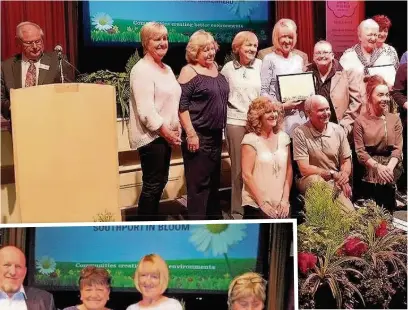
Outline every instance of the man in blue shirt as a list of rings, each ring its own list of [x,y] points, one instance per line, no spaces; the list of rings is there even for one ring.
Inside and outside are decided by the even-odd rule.
[[[30,287],[24,287],[23,284],[27,271],[25,254],[18,248],[13,246],[6,246],[0,249],[0,310],[55,310],[54,300],[52,295],[45,291]]]

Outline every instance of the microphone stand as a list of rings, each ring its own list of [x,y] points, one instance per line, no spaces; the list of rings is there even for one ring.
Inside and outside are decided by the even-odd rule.
[[[60,71],[61,79],[61,83],[64,83],[64,78],[62,64],[62,58],[63,60],[62,54],[60,51],[58,54],[59,63]]]

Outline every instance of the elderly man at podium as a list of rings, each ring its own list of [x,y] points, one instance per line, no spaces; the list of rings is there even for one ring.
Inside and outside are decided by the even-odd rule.
[[[16,42],[21,48],[21,54],[18,54],[2,62],[1,69],[1,113],[4,118],[10,119],[10,89],[14,89],[46,84],[61,83],[61,71],[59,65],[59,56],[57,52],[44,52],[43,31],[39,25],[28,21],[25,21],[16,26]],[[64,59],[61,64],[65,82],[70,82],[74,81],[74,76],[72,71]]]

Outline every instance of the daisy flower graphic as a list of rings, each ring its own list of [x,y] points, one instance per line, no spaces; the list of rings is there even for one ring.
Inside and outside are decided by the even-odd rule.
[[[56,263],[54,259],[50,257],[46,256],[44,256],[42,257],[36,261],[36,268],[39,269],[39,273],[40,273],[44,275],[48,275],[52,273],[56,270]]]
[[[105,31],[111,29],[113,24],[113,20],[108,14],[101,12],[96,14],[95,14],[92,19],[92,25],[94,25],[97,30],[100,30]]]
[[[200,225],[192,231],[192,234],[189,241],[192,242],[198,251],[207,253],[211,251],[213,256],[223,255],[226,261],[227,266],[230,274],[232,274],[227,254],[229,248],[243,240],[246,236],[246,225],[236,224],[231,225],[229,224],[208,224],[206,225]]]

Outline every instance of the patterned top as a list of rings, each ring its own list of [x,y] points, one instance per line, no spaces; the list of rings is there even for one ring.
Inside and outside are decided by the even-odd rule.
[[[221,71],[229,83],[230,90],[229,95],[227,111],[227,124],[242,126],[246,126],[247,114],[249,106],[253,100],[259,97],[261,89],[261,79],[260,74],[262,61],[256,58],[250,66],[242,66],[236,61],[231,61],[224,65]]]
[[[286,177],[288,154],[288,149],[287,147],[290,143],[290,138],[285,132],[281,131],[278,134],[278,145],[277,149],[273,151],[270,139],[267,139],[254,133],[249,133],[245,135],[241,143],[243,145],[250,145],[255,149],[256,153],[255,164],[253,170],[253,174],[256,184],[265,200],[270,201],[273,206],[278,206],[282,198]],[[244,184],[242,192],[242,206],[248,205],[258,209],[259,207],[249,192],[246,185]]]

